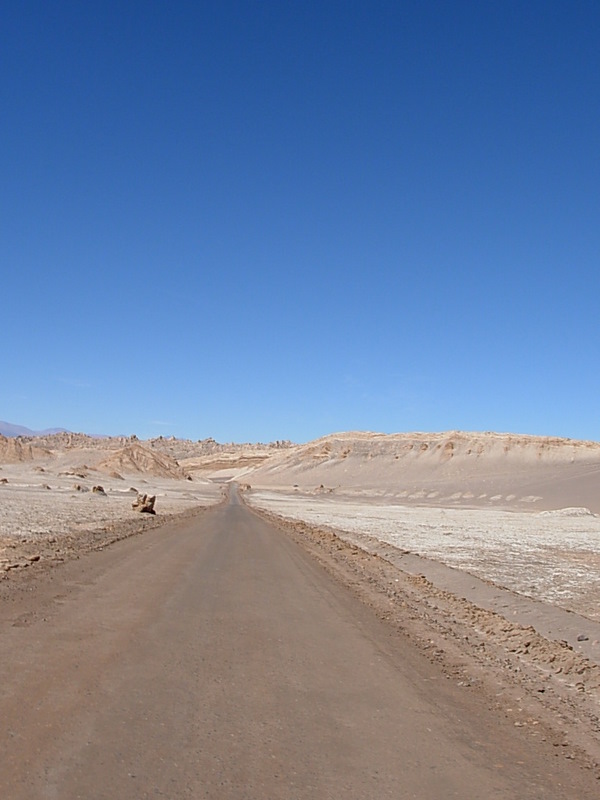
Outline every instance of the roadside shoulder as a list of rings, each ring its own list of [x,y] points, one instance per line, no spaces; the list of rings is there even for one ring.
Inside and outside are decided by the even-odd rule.
[[[512,604],[508,602],[504,614],[485,606],[484,597],[478,603],[448,589],[434,561],[429,575],[415,571],[419,558],[366,537],[359,541],[354,535],[281,517],[249,505],[252,512],[268,520],[304,548],[334,577],[342,582],[423,653],[429,660],[438,664],[446,678],[471,691],[485,692],[491,708],[514,720],[515,727],[527,728],[531,734],[554,744],[557,755],[578,760],[600,775],[600,666],[566,641],[545,637],[533,625],[516,622]],[[488,583],[487,589],[502,598],[502,590]],[[470,575],[464,573],[459,577],[474,584]]]

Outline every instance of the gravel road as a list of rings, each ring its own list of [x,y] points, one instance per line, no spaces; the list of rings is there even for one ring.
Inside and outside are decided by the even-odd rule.
[[[520,799],[597,798],[598,782],[592,771],[558,757],[553,744],[535,738],[492,710],[482,693],[464,691],[402,636],[284,532],[245,509],[234,493],[229,502],[198,517],[152,530],[2,588],[0,595],[0,796],[8,800],[150,798],[279,799],[321,798]]]

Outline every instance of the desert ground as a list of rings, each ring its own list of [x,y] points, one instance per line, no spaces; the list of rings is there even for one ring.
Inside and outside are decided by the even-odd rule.
[[[331,435],[301,446],[286,442],[241,445],[159,438],[141,442],[135,437],[96,438],[68,432],[39,437],[0,438],[0,600],[10,598],[12,589],[87,552],[105,549],[111,542],[218,509],[239,486],[240,502],[286,533],[332,575],[405,634],[460,686],[496,685],[498,697],[513,698],[498,704],[497,713],[532,731],[548,730],[545,740],[560,739],[560,752],[600,775],[600,443],[499,433],[381,434],[357,432]],[[156,496],[155,515],[140,513],[131,506],[140,493]]]
[[[365,536],[457,568],[524,595],[600,620],[600,447],[599,443],[498,434],[467,434],[455,432],[440,435],[414,434],[387,436],[372,434],[344,434],[325,438],[289,452],[283,452],[247,477],[251,484],[249,503],[284,517],[336,529],[344,533]]]
[[[188,474],[169,456],[153,452],[134,440],[107,440],[75,435],[57,434],[53,436],[30,440],[0,438],[0,571],[22,568],[35,561],[59,561],[89,547],[98,547],[114,539],[160,523],[166,520],[218,502],[222,497],[222,486],[204,479],[188,480]],[[156,496],[156,515],[137,514],[131,506],[140,493]]]

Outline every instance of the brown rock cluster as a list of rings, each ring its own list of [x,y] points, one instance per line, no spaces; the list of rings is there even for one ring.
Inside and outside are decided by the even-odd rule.
[[[154,514],[156,513],[154,507],[156,499],[156,496],[150,496],[146,494],[137,494],[136,500],[132,504],[132,508],[138,512]]]

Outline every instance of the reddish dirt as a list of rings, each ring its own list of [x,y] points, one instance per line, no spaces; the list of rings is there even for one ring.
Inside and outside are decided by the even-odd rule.
[[[488,643],[464,642],[461,619],[452,622],[452,599],[436,597],[434,587],[325,533],[272,524],[247,510],[233,495],[231,503],[194,518],[154,529],[46,570],[35,566],[0,583],[0,632],[3,656],[0,666],[0,733],[3,749],[0,794],[13,800],[40,798],[188,797],[193,798],[452,798],[595,798],[599,792],[591,737],[576,742],[567,714],[538,702],[533,676],[520,676]],[[558,693],[550,681],[537,686],[539,696]]]

